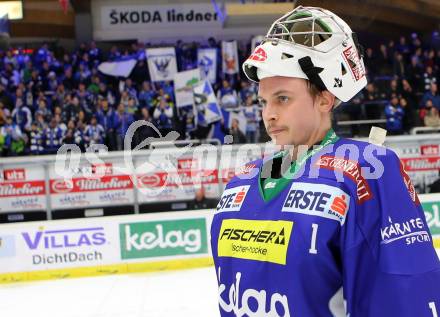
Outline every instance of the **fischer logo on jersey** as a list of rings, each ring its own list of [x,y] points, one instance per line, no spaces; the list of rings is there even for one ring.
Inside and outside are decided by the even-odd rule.
[[[250,185],[240,186],[228,189],[225,190],[217,206],[217,212],[236,211],[240,210],[249,189]]]
[[[240,289],[240,283],[242,276],[242,272],[237,272],[235,276],[235,280],[229,288],[229,291],[226,292],[226,301],[222,296],[226,289],[226,285],[221,282],[221,267],[218,268],[219,290],[218,294],[219,300],[219,305],[222,310],[229,313],[232,312],[238,317],[251,316],[290,317],[290,313],[287,296],[279,293],[267,294],[266,289],[258,290],[250,288],[244,289]]]
[[[338,171],[343,173],[349,177],[356,183],[357,189],[357,193],[358,203],[365,202],[373,197],[371,192],[367,181],[362,175],[361,170],[358,163],[354,161],[348,160],[343,158],[339,158],[332,156],[323,156],[316,161],[315,165],[319,166],[319,167],[331,170]]]
[[[322,184],[304,183],[293,183],[283,205],[282,212],[292,212],[317,216],[339,221],[342,226],[345,222],[350,200],[350,196],[337,187]]]
[[[415,243],[426,242],[431,242],[430,237],[428,232],[422,219],[420,218],[411,219],[407,221],[401,222],[394,222],[389,218],[390,225],[381,228],[381,244],[388,244],[404,239],[406,245],[410,245]]]
[[[276,263],[286,265],[287,249],[289,242],[293,224],[291,221],[274,221],[230,219],[225,219],[222,223],[218,240],[218,256],[225,256],[259,261]]]

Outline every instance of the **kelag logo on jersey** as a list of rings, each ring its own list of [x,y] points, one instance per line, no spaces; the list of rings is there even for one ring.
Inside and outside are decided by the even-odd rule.
[[[321,184],[303,183],[293,183],[283,205],[282,212],[292,212],[322,217],[338,221],[343,225],[345,221],[351,197],[338,187]]]
[[[239,211],[244,201],[250,186],[246,185],[247,186],[241,186],[228,189],[224,191],[222,196],[217,206],[217,212],[235,211]]]
[[[235,275],[235,279],[229,287],[221,281],[221,267],[218,268],[219,290],[218,295],[219,305],[223,311],[228,313],[233,312],[235,316],[254,316],[289,317],[290,315],[289,303],[286,295],[278,293],[272,293],[263,289],[245,288],[240,285],[241,280],[246,280],[246,275],[238,271]],[[243,281],[241,285],[249,283],[247,281]]]
[[[276,263],[286,265],[287,250],[292,230],[293,222],[287,221],[240,220],[239,219],[225,219],[222,223],[218,240],[218,256],[225,256],[252,260]]]

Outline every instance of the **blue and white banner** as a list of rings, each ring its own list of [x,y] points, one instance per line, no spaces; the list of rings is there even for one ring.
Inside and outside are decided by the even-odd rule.
[[[174,85],[176,101],[176,106],[179,107],[192,106],[194,102],[193,86],[199,83],[201,79],[200,73],[200,69],[196,69],[180,72],[175,74],[174,79]]]
[[[247,120],[245,116],[242,112],[237,113],[235,112],[229,112],[229,115],[227,127],[230,129],[231,129],[233,120],[237,120],[239,128],[244,135],[246,133],[247,125]]]
[[[197,126],[197,111],[195,106],[194,103],[192,105],[188,106],[181,107],[179,110],[180,116],[182,118],[184,118],[185,122],[186,133],[189,133],[196,130]]]
[[[125,78],[129,76],[135,66],[137,62],[136,56],[133,56],[129,58],[125,58],[117,61],[105,62],[101,63],[98,67],[98,70],[104,74],[111,76],[120,77],[118,76],[125,77]]]
[[[211,85],[208,80],[204,80],[194,87],[194,101],[196,106],[197,114],[197,121],[198,125],[205,126],[211,123],[218,121],[222,119],[222,114],[215,95]]]
[[[0,19],[0,34],[3,35],[7,35],[9,36],[10,31],[10,27],[8,14],[4,14]]]
[[[206,79],[210,81],[211,84],[215,84],[217,76],[217,49],[213,48],[198,48],[197,59],[198,65],[201,71],[202,79]]]
[[[150,77],[153,82],[164,81],[170,81],[174,80],[174,77],[177,72],[177,67],[175,49],[174,47],[167,47],[165,48],[156,48],[146,49],[146,54],[150,75]]]
[[[232,75],[233,74],[237,74],[239,70],[238,65],[239,63],[238,58],[237,41],[233,40],[235,41],[222,41],[222,59],[223,65],[222,69],[223,73]]]

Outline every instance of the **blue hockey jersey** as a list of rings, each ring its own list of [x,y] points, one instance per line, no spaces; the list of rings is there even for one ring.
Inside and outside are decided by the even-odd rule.
[[[335,143],[325,146],[307,159],[301,168],[281,191],[269,200],[264,198],[261,179],[262,166],[271,160],[259,160],[246,165],[241,175],[236,175],[228,184],[219,202],[211,227],[211,242],[219,288],[218,292],[221,317],[238,316],[275,317],[279,316],[316,317],[340,316],[359,317],[440,317],[440,265],[418,197],[396,154],[390,150],[367,143],[339,138]]]

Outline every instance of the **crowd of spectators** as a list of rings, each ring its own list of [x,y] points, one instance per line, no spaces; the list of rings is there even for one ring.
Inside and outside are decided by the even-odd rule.
[[[397,41],[391,40],[387,43],[382,43],[376,48],[369,47],[365,49],[364,61],[366,66],[369,85],[362,91],[348,104],[344,108],[349,115],[351,120],[357,120],[364,118],[371,120],[386,119],[386,128],[389,134],[408,134],[413,127],[419,126],[440,127],[439,111],[440,107],[440,96],[438,90],[438,85],[440,72],[440,35],[434,31],[430,40],[423,42],[419,36],[414,33],[409,37],[401,36]],[[361,107],[353,107],[353,105],[364,105]],[[354,127],[355,135],[358,128]]]
[[[131,123],[140,118],[153,123],[163,135],[172,130],[178,131],[183,139],[197,138],[203,139],[209,136],[211,126],[198,126],[191,130],[187,129],[192,119],[189,114],[176,108],[173,82],[154,83],[150,81],[148,68],[144,52],[146,45],[141,43],[125,47],[114,46],[108,51],[101,50],[95,43],[81,44],[74,52],[64,52],[60,47],[43,45],[31,53],[17,48],[0,53],[0,148],[2,157],[29,154],[55,154],[62,144],[77,144],[83,151],[95,144],[105,144],[109,150],[122,150],[124,146],[124,137]],[[436,42],[424,43],[414,34],[410,37],[402,36],[397,43],[391,41],[376,48],[368,47],[365,51],[365,61],[369,83],[351,102],[340,107],[352,119],[357,120],[362,118],[373,119],[387,118],[386,127],[391,134],[408,133],[412,127],[422,125],[439,127],[440,96],[438,90],[440,55],[440,47]],[[245,132],[241,130],[239,121],[236,117],[228,122],[221,121],[221,131],[234,135],[234,143],[258,142],[265,138],[261,120],[261,110],[257,104],[257,86],[238,74],[234,76],[222,75],[219,66],[217,84],[213,85],[220,107],[240,113],[246,124]],[[138,54],[139,58],[129,78],[124,79],[106,76],[98,71],[98,65],[104,61],[112,61],[129,54]],[[197,49],[201,44],[178,41],[175,46],[179,71],[197,68]],[[155,131],[146,125],[136,131],[132,144],[133,148],[149,137],[157,137]],[[249,43],[242,43],[239,48],[240,63],[246,58],[250,50]],[[205,45],[221,50],[219,43],[212,38]]]

